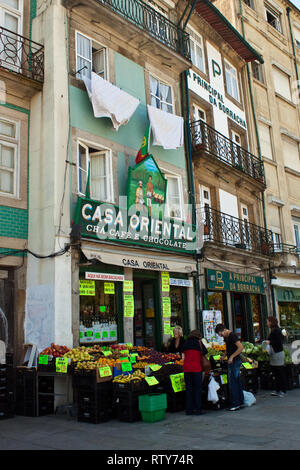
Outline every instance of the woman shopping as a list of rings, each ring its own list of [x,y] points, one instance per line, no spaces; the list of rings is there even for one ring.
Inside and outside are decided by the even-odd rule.
[[[275,317],[268,317],[267,322],[268,326],[271,331],[267,341],[264,342],[269,345],[269,350],[270,362],[271,370],[275,378],[275,382],[276,390],[271,393],[272,396],[276,396],[283,397],[286,395],[286,378],[284,364],[284,355],[283,344],[284,338],[280,328],[279,329],[277,318]]]
[[[181,327],[180,326],[176,326],[173,331],[174,335],[174,336],[171,340],[168,347],[168,353],[182,353],[182,349],[184,342],[183,331]]]
[[[183,368],[186,387],[186,414],[190,415],[194,414],[199,415],[203,414],[202,409],[202,381],[203,369],[202,362],[203,356],[206,356],[208,352],[201,340],[201,334],[199,330],[192,330],[182,347],[182,356],[184,363]]]

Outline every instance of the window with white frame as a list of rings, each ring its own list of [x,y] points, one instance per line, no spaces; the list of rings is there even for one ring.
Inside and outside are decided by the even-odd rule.
[[[239,91],[238,76],[237,71],[232,65],[225,61],[225,73],[226,85],[227,93],[235,99],[235,100],[240,101]]]
[[[203,40],[202,36],[201,36],[195,32],[190,28],[188,28],[188,32],[190,36],[191,56],[191,60],[192,64],[196,66],[197,68],[203,72],[205,72],[205,64],[204,53]]]
[[[266,21],[279,32],[282,33],[281,18],[281,14],[277,11],[273,9],[270,5],[265,4],[265,11]]]
[[[184,210],[182,186],[182,182],[180,177],[175,175],[168,174],[164,174],[164,176],[167,180],[166,210],[165,213],[166,217],[182,219],[184,218]]]
[[[21,64],[21,51],[18,44],[17,35],[22,35],[23,27],[22,23],[23,11],[23,0],[0,0],[0,25],[10,31],[3,31],[2,44],[0,55],[1,66],[15,66]]]
[[[296,217],[293,217],[292,220],[293,220],[294,232],[295,240],[295,244],[297,248],[297,251],[300,255],[300,218]]]
[[[75,76],[79,79],[83,79],[85,77],[91,78],[92,71],[103,78],[108,80],[107,53],[106,48],[82,33],[76,31],[76,72],[80,72]]]
[[[90,170],[90,184],[89,186],[91,199],[102,201],[106,201],[113,202],[112,164],[111,157],[111,151],[107,149],[95,148],[83,142],[78,142],[78,193],[81,195],[86,195],[88,176]]]
[[[273,66],[273,74],[274,86],[275,92],[290,101],[292,100],[290,81],[290,76],[282,70],[275,66]]]
[[[18,170],[19,133],[19,124],[15,122],[0,117],[0,191],[1,195],[12,196],[18,197]]]
[[[151,105],[157,108],[170,113],[174,113],[173,106],[172,87],[169,85],[150,75],[150,87]]]
[[[275,252],[280,252],[282,249],[282,240],[281,233],[272,231],[272,234],[274,249]]]

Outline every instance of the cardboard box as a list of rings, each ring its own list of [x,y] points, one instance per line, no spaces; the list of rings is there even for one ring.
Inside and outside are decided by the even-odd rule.
[[[103,376],[105,377],[100,377],[100,372],[98,367],[96,370],[96,382],[98,383],[107,382],[113,380],[113,371],[112,367],[108,366],[105,367],[108,367],[110,369],[111,375]]]

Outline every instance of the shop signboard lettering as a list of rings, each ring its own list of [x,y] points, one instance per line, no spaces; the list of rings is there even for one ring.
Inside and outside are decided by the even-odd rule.
[[[207,269],[207,286],[208,290],[229,291],[242,293],[259,294],[264,294],[264,280],[262,277],[244,274]]]
[[[276,287],[276,297],[278,302],[300,302],[300,289],[292,288],[280,288]]]
[[[124,275],[112,274],[103,273],[91,272],[86,272],[85,274],[85,278],[91,280],[96,280],[111,281],[116,282],[118,281],[123,282],[124,280]]]
[[[184,279],[170,278],[169,280],[169,284],[174,286],[185,287],[193,287],[193,281],[191,280]]]

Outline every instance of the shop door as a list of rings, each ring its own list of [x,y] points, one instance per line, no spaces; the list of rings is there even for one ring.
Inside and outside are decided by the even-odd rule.
[[[239,294],[234,293],[232,297],[233,303],[232,301],[233,313],[233,320],[234,328],[235,332],[242,341],[247,341],[248,337],[247,330],[246,316],[246,312],[245,295]]]
[[[144,328],[144,345],[147,347],[151,347],[155,348],[156,344],[156,334],[157,336],[156,320],[154,283],[152,282],[146,282],[142,284],[142,304],[143,308]]]

